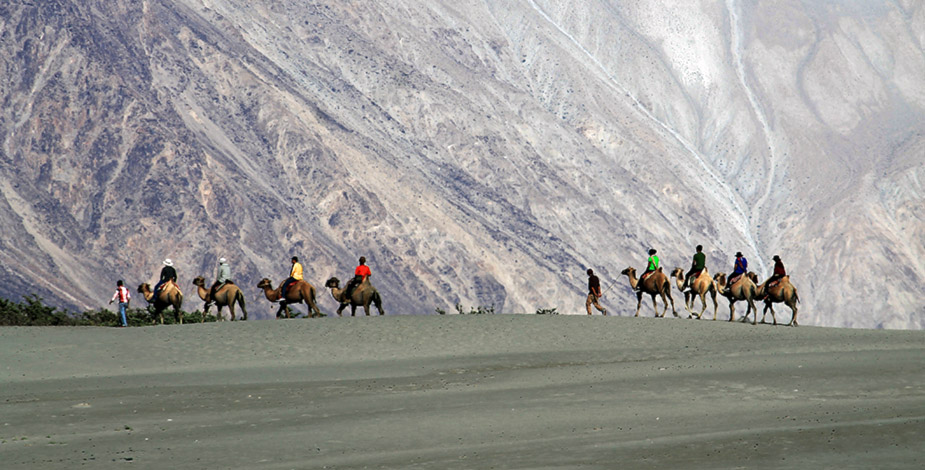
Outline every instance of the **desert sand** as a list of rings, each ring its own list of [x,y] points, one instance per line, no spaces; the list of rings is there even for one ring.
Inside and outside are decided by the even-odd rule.
[[[552,315],[436,315],[278,320],[130,328],[1,328],[0,338],[0,469],[119,468],[361,469],[366,468],[568,469],[575,468],[925,468],[925,332],[770,326],[696,320]]]

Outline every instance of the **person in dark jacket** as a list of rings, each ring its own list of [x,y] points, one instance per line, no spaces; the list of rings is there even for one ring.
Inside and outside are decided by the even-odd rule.
[[[774,283],[778,281],[787,275],[785,268],[779,256],[774,254],[773,259],[775,263],[773,270],[773,274],[766,283],[766,286],[772,287]]]
[[[171,259],[168,258],[163,261],[163,267],[160,273],[160,278],[153,291],[155,299],[160,291],[168,281],[177,284],[178,276]]]
[[[594,274],[592,269],[586,270],[589,277],[588,284],[589,293],[586,302],[587,315],[591,315],[591,307],[592,305],[605,316],[607,315],[607,310],[598,303],[602,295],[599,278]]]

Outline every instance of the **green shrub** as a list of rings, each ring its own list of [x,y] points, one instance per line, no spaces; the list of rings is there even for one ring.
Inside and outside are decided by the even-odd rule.
[[[89,310],[82,313],[74,313],[45,305],[42,300],[35,295],[26,295],[21,302],[14,302],[7,299],[0,298],[0,326],[92,326],[115,327],[121,326],[121,320],[117,311],[111,311],[107,309]],[[146,326],[160,322],[155,318],[153,306],[147,306],[143,308],[130,308],[125,312],[129,326]],[[184,323],[199,323],[203,316],[200,310],[192,312],[183,312]],[[172,308],[163,311],[165,324],[171,324],[176,323]],[[205,322],[213,322],[217,320],[213,312],[205,318]]]
[[[555,307],[550,309],[546,308],[541,308],[536,310],[535,314],[540,315],[558,315],[557,308],[556,309]]]
[[[484,307],[485,306],[472,307],[467,313],[461,304],[457,303],[455,306],[458,314],[494,314],[494,306]]]

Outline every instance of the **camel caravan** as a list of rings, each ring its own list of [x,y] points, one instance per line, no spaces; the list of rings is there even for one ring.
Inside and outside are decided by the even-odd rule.
[[[718,308],[717,295],[725,297],[729,302],[729,321],[735,321],[735,303],[741,301],[746,303],[746,311],[741,321],[746,322],[751,314],[753,325],[758,323],[756,301],[763,301],[765,306],[760,323],[765,323],[766,312],[771,311],[773,324],[777,325],[773,304],[782,303],[791,309],[792,316],[788,326],[798,326],[797,315],[799,298],[796,287],[792,284],[779,256],[775,255],[773,276],[761,283],[756,274],[747,270],[747,261],[741,252],[737,252],[733,273],[728,276],[720,271],[711,277],[705,266],[705,256],[702,252],[702,246],[698,246],[691,269],[686,273],[679,266],[666,277],[660,266],[656,250],[650,248],[646,271],[637,280],[635,267],[628,267],[620,273],[628,277],[630,286],[637,298],[637,306],[635,316],[639,316],[643,294],[651,296],[656,318],[665,317],[670,302],[672,312],[677,318],[669,277],[674,277],[678,288],[684,295],[684,306],[691,318],[701,319],[708,306],[707,300],[708,296],[713,306],[712,320],[716,321]],[[589,283],[590,297],[599,297],[600,293],[595,294],[595,286],[598,282],[595,276],[594,283]],[[664,308],[660,314],[657,298],[661,298]],[[698,298],[701,304],[700,311],[695,311],[695,303]]]
[[[697,246],[691,267],[687,272],[678,266],[667,276],[659,265],[657,250],[650,249],[645,271],[637,277],[637,270],[632,266],[622,269],[637,300],[635,317],[639,316],[645,294],[652,299],[655,317],[664,318],[670,306],[673,317],[679,317],[672,293],[671,278],[675,278],[676,288],[683,293],[683,303],[689,318],[702,319],[709,307],[708,298],[713,308],[712,321],[718,318],[718,296],[725,297],[729,303],[729,321],[735,321],[736,302],[745,302],[746,310],[740,321],[746,322],[752,316],[752,325],[757,324],[757,302],[765,302],[761,322],[765,324],[766,314],[770,311],[773,324],[777,325],[776,314],[773,307],[774,303],[782,303],[791,309],[792,315],[788,326],[796,326],[799,298],[796,287],[792,284],[779,257],[775,255],[773,276],[761,283],[756,274],[748,270],[747,261],[741,252],[737,252],[733,272],[728,275],[722,272],[711,275],[706,268],[702,246]],[[278,304],[275,318],[291,318],[302,313],[292,314],[291,306],[305,303],[308,317],[314,318],[327,316],[318,308],[317,289],[303,278],[303,269],[297,257],[292,256],[289,277],[277,284],[265,277],[257,285],[269,302]],[[339,306],[335,313],[339,316],[349,306],[353,317],[358,307],[363,307],[366,316],[370,316],[371,306],[375,306],[379,315],[385,315],[380,294],[370,281],[371,272],[364,257],[360,257],[353,276],[343,288],[338,277],[331,277],[324,284]],[[228,307],[231,321],[238,319],[236,311],[239,307],[244,321],[248,317],[244,293],[231,279],[231,271],[225,258],[221,258],[215,282],[207,289],[205,277],[199,276],[193,280],[199,299],[204,301],[201,322],[205,320],[212,306],[216,307],[216,319],[224,320],[223,308]],[[138,290],[153,308],[155,321],[164,322],[164,311],[172,308],[176,322],[183,324],[183,294],[177,284],[177,275],[171,259],[165,259],[158,284],[153,289],[146,283],[139,285]],[[602,295],[599,278],[589,268],[589,293],[586,305],[589,316],[592,304],[605,316],[608,312],[597,302]],[[699,298],[700,310],[694,308]],[[659,310],[659,298],[664,307]]]
[[[307,317],[325,317],[318,306],[315,286],[303,279],[303,268],[295,256],[290,259],[292,264],[289,277],[274,287],[274,283],[268,278],[263,278],[257,285],[268,301],[280,304],[276,313],[277,318],[291,318],[300,314],[293,315],[290,306],[303,303],[308,307]],[[244,293],[231,279],[231,270],[225,258],[220,258],[218,272],[215,282],[207,289],[205,276],[198,276],[192,281],[203,304],[201,321],[204,322],[212,306],[216,307],[215,318],[224,321],[223,307],[228,307],[231,321],[237,320],[236,308],[240,308],[243,321],[248,317]],[[371,273],[364,257],[360,257],[360,263],[355,270],[355,276],[341,289],[339,278],[331,277],[324,286],[331,289],[332,298],[340,304],[336,314],[340,317],[347,306],[351,306],[351,315],[355,316],[357,306],[363,306],[366,316],[370,316],[370,305],[375,305],[380,315],[385,315],[380,294],[370,282]],[[138,291],[153,308],[155,321],[164,324],[164,311],[172,307],[175,321],[183,324],[182,302],[183,294],[177,282],[177,273],[170,258],[163,261],[159,283],[152,289],[149,283],[139,284]]]

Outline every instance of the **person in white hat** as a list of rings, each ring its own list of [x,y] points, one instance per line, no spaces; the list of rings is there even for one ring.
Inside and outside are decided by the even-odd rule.
[[[219,265],[216,280],[211,288],[209,297],[208,306],[211,306],[216,292],[227,283],[231,281],[231,270],[226,258],[222,257],[219,260]]]
[[[163,261],[163,267],[160,273],[160,278],[153,291],[155,298],[156,298],[164,284],[170,282],[177,284],[178,276],[171,259],[168,258]]]

